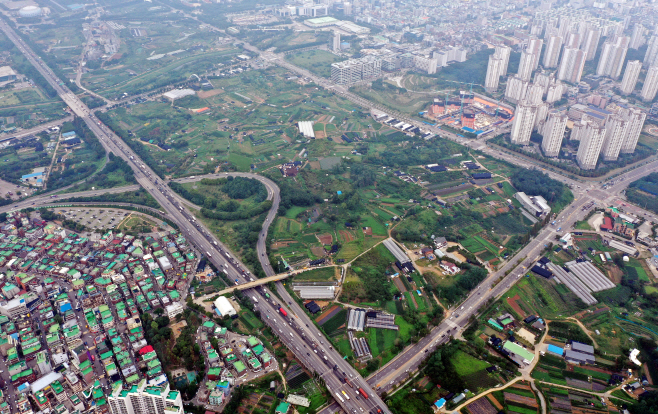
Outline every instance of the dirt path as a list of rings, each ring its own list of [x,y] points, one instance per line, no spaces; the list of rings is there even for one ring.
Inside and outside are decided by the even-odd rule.
[[[591,333],[581,322],[581,321],[575,318],[569,316],[568,320],[572,320],[575,321],[591,340],[592,340],[594,348],[598,348],[598,345],[596,341],[593,337]]]

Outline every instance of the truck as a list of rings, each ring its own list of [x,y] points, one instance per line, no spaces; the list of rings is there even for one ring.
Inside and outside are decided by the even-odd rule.
[[[362,389],[364,388],[359,387],[358,390],[361,395],[366,399],[370,398],[369,397],[367,393]]]
[[[210,252],[207,251],[206,253],[207,257],[211,257],[212,256]]]
[[[253,299],[255,303],[258,303],[258,300],[256,296],[252,296],[252,300]]]
[[[282,315],[287,317],[288,316],[286,311],[281,307],[280,306],[279,310]]]
[[[344,391],[341,391],[343,395],[344,395],[347,400],[350,400],[350,398],[348,394]]]
[[[337,398],[343,403],[345,402],[345,401],[341,395],[339,394],[341,393],[336,393]]]

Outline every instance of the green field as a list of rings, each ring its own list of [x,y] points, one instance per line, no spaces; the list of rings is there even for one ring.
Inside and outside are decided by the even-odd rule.
[[[314,282],[329,281],[336,279],[337,273],[338,268],[334,267],[325,267],[327,268],[322,268],[305,271],[294,276],[294,282],[304,281],[310,281]]]
[[[286,60],[297,66],[304,68],[317,75],[326,78],[330,78],[331,74],[331,64],[345,60],[329,52],[322,50],[311,50],[309,51],[286,55]]]
[[[455,353],[454,358],[452,361],[456,371],[461,375],[464,376],[476,373],[485,370],[490,364],[484,361],[477,359],[466,353],[462,351],[458,351],[460,352]]]

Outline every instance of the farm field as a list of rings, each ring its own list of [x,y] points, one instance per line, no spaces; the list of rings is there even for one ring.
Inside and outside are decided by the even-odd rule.
[[[337,56],[330,52],[322,50],[311,50],[309,51],[301,52],[287,55],[285,59],[297,66],[304,68],[317,75],[326,78],[330,78],[331,74],[331,64],[345,60]]]

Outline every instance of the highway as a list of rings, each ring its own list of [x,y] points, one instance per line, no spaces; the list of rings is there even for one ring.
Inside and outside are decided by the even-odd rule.
[[[4,21],[0,21],[0,28],[58,93],[61,98],[98,138],[106,150],[124,159],[131,167],[139,184],[147,190],[160,204],[167,213],[169,218],[178,225],[183,235],[217,267],[226,273],[237,284],[253,281],[253,277],[244,265],[218,240],[203,226],[193,216],[166,185],[129,147],[94,115],[86,106],[52,71]],[[384,403],[367,385],[354,369],[325,341],[323,335],[311,324],[302,325],[297,321],[300,316],[305,317],[304,312],[293,302],[279,281],[277,285],[278,292],[293,308],[288,317],[274,316],[278,309],[287,305],[276,302],[274,294],[267,300],[258,300],[257,295],[266,294],[252,289],[244,290],[245,294],[253,300],[255,308],[260,311],[264,320],[303,364],[323,378],[329,391],[339,399],[341,407],[348,413],[370,412],[379,413],[389,412]],[[265,243],[268,229],[276,215],[280,199],[279,189],[273,182],[263,177],[256,176],[268,189],[268,200],[272,200],[273,205],[266,218],[258,242],[259,259],[268,276],[275,275],[266,255]],[[355,387],[365,387],[368,398],[359,397]],[[308,350],[307,342],[316,337],[314,351]]]
[[[476,313],[480,307],[490,299],[499,297],[519,278],[523,276],[528,265],[535,260],[548,242],[554,241],[556,230],[549,225],[514,258],[526,258],[519,265],[513,259],[481,283],[462,304],[453,311],[447,319],[416,344],[406,349],[382,369],[365,381],[325,339],[323,335],[313,324],[304,311],[288,293],[281,282],[276,283],[277,291],[284,303],[278,302],[268,289],[256,288],[244,290],[264,320],[303,364],[323,378],[332,395],[336,395],[341,408],[349,413],[388,411],[384,403],[372,390],[379,392],[388,391],[396,384],[408,377],[437,345],[447,341],[451,335],[466,325],[470,316]],[[97,136],[105,148],[126,160],[133,169],[137,180],[162,206],[170,219],[178,224],[182,233],[219,269],[238,285],[254,280],[246,267],[235,258],[224,245],[199,223],[178,198],[117,136],[97,119],[89,110],[51,71],[4,22],[0,22],[0,27],[51,84],[77,116],[81,117]],[[625,179],[604,192],[596,189],[594,184],[575,192],[577,199],[561,213],[557,219],[565,229],[588,213],[581,208],[592,201],[605,202],[615,197],[625,188],[625,184],[658,169],[657,161],[623,175]],[[276,216],[280,200],[279,189],[271,180],[252,174],[233,173],[234,176],[247,176],[260,180],[268,190],[268,198],[273,204],[263,224],[257,244],[258,257],[268,278],[275,275],[266,255],[266,241],[268,228]],[[367,391],[368,398],[359,398],[355,390],[360,387]],[[324,411],[333,413],[338,407],[334,404]],[[282,306],[287,317],[279,311]],[[226,172],[215,176],[228,176]],[[270,299],[264,298],[269,293]]]

